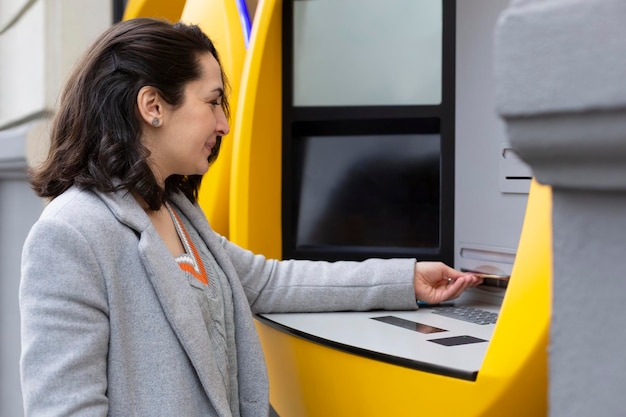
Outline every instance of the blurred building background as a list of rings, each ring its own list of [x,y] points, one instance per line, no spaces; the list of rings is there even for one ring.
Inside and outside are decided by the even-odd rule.
[[[120,15],[123,2],[96,0],[0,0],[0,416],[16,417],[23,416],[19,374],[20,334],[20,320],[17,295],[19,285],[21,249],[29,229],[41,212],[44,202],[35,196],[27,182],[26,167],[39,159],[45,150],[49,125],[55,110],[57,98],[66,76],[77,58],[94,39]]]

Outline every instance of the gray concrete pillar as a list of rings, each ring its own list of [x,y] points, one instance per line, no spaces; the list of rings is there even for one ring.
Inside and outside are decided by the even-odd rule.
[[[537,181],[553,186],[553,306],[549,352],[549,415],[553,417],[624,416],[626,411],[623,392],[626,385],[626,332],[623,308],[626,302],[626,89],[626,4],[623,0],[515,0],[500,16],[495,35],[495,60],[497,107],[507,126],[507,134],[514,149],[532,168]]]

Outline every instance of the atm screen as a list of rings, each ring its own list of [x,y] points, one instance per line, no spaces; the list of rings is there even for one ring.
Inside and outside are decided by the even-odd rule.
[[[441,153],[440,134],[397,134],[322,136],[294,137],[293,200],[292,237],[296,251],[321,250],[342,252],[346,250],[383,253],[403,249],[408,250],[423,249],[438,251],[441,244],[440,230],[441,216]]]

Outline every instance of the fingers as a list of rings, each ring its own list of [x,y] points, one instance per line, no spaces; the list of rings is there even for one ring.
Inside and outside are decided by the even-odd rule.
[[[483,278],[470,273],[460,273],[460,275],[456,277],[449,277],[447,283],[450,284],[454,283],[458,281],[467,282],[467,286],[465,288],[469,287],[473,287],[481,284],[483,282]]]
[[[467,289],[469,285],[468,281],[461,278],[453,282],[445,289],[444,300],[449,300],[457,298]]]
[[[466,289],[470,287],[474,287],[482,283],[482,279],[471,274],[462,274],[457,278],[448,278],[446,290],[446,298],[447,300],[458,298]]]
[[[482,279],[470,273],[460,272],[440,262],[417,262],[415,266],[415,271],[414,282],[416,298],[431,303],[436,303],[456,298],[458,298],[467,288],[476,286],[482,283]]]

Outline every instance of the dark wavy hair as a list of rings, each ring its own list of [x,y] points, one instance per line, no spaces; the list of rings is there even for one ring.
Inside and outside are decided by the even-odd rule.
[[[151,209],[158,210],[172,193],[182,192],[195,204],[202,175],[173,175],[166,179],[164,188],[160,187],[146,161],[149,151],[141,143],[141,122],[136,100],[139,90],[146,85],[156,88],[164,100],[175,107],[183,103],[185,85],[201,77],[200,54],[209,53],[220,63],[215,46],[197,25],[173,24],[158,19],[140,18],[115,24],[100,36],[77,64],[69,78],[61,95],[59,108],[53,123],[49,153],[42,165],[30,171],[30,184],[40,197],[55,198],[73,185],[109,192],[124,189],[143,198]],[[222,138],[220,137],[208,162],[216,159]],[[222,104],[228,117],[228,103],[225,95]],[[227,81],[222,69],[222,80],[226,89]]]

